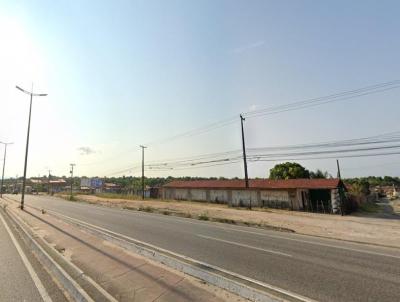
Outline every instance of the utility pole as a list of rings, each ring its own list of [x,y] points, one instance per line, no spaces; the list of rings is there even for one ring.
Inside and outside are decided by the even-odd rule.
[[[337,164],[337,178],[340,179],[341,179],[341,175],[339,161],[338,159],[336,160]]]
[[[70,193],[70,198],[72,201],[73,195],[73,171],[75,164],[70,164],[71,168],[70,172],[71,176],[71,180]]]
[[[2,175],[0,191],[0,198],[2,198],[3,188],[4,178],[4,174],[6,161],[7,145],[13,144],[14,143],[10,143],[0,142],[0,144],[4,144],[4,155],[3,164]]]
[[[50,182],[51,174],[51,170],[48,170],[48,195],[50,195],[51,194],[50,189]]]
[[[25,153],[24,170],[23,181],[22,188],[21,203],[20,207],[22,211],[24,208],[24,200],[25,194],[26,178],[27,164],[28,154],[29,142],[30,128],[31,116],[32,106],[32,102],[33,96],[47,96],[47,94],[38,94],[33,93],[33,83],[32,85],[31,92],[25,90],[18,86],[16,86],[17,89],[29,95],[30,95],[30,105],[29,110],[28,127],[27,131],[26,148]]]
[[[141,145],[140,146],[142,149],[142,199],[145,199],[145,193],[144,188],[145,190],[144,181],[144,149],[148,147]]]
[[[344,206],[343,193],[341,185],[339,188],[339,200],[341,216],[344,216],[344,210],[345,212]],[[339,161],[338,159],[336,160],[337,164],[337,177],[340,181],[341,179],[341,175]]]
[[[247,161],[245,144],[244,129],[243,125],[243,121],[245,121],[245,118],[240,113],[241,125],[242,140],[243,156],[244,165],[245,179],[245,184],[246,188],[249,188],[249,184],[247,166]]]

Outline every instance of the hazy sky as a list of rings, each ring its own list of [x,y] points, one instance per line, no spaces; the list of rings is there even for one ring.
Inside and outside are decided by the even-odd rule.
[[[33,104],[28,176],[47,175],[47,169],[58,175],[68,175],[70,162],[76,163],[76,175],[105,176],[134,165],[142,160],[139,145],[171,136],[250,110],[302,100],[398,79],[400,67],[400,1],[392,1],[131,1],[0,1],[0,140],[15,142],[8,150],[6,177],[22,176],[29,102],[28,96],[15,89],[16,84],[29,90],[33,81],[35,91],[49,93],[48,97],[36,98]],[[355,138],[399,130],[400,102],[398,89],[381,94],[245,121],[247,147],[262,147]],[[241,149],[240,120],[236,123],[201,135],[157,145],[149,145],[145,159],[156,160]],[[342,160],[342,176],[373,175],[400,175],[400,155],[386,157]],[[243,176],[241,163],[222,167],[164,172],[147,171],[147,175]],[[335,160],[299,161],[309,169],[321,168],[335,174]],[[274,163],[251,163],[248,170],[251,177],[265,177]],[[140,175],[139,169],[124,174]]]

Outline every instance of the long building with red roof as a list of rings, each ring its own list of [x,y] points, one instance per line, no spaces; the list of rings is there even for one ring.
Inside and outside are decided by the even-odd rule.
[[[244,180],[205,180],[173,181],[163,186],[163,191],[162,195],[164,199],[188,200],[219,203],[223,203],[233,206],[256,207],[269,207],[329,213],[340,213],[341,206],[344,202],[340,196],[341,189],[345,190],[343,183],[340,179],[297,179],[281,180],[259,179],[249,180],[249,187],[246,188]]]

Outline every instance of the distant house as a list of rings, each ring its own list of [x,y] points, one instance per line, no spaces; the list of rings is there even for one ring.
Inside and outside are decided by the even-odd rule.
[[[63,179],[57,179],[53,180],[50,180],[48,184],[49,184],[49,189],[50,193],[57,193],[65,190],[65,188],[67,185],[67,181]]]
[[[279,180],[257,179],[255,180],[249,180],[249,188],[245,188],[245,180],[206,180],[184,181],[173,181],[163,186],[162,194],[162,198],[166,199],[187,200],[220,203],[227,204],[231,206],[256,207],[269,207],[305,211],[329,213],[340,213],[345,202],[344,198],[340,198],[340,193],[346,190],[341,180],[337,179],[301,179]]]
[[[51,179],[50,181],[46,178],[31,178],[26,180],[25,192],[29,194],[30,193],[32,193],[40,191],[45,191],[49,190],[50,193],[57,193],[65,190],[65,188],[67,184],[66,180],[62,179]],[[20,180],[15,184],[14,185],[14,191],[21,192],[22,188],[22,180]]]
[[[92,178],[82,177],[80,181],[80,191],[83,192],[94,193],[98,193],[102,192],[102,190],[104,183],[102,179],[95,177],[97,178]]]
[[[102,188],[103,192],[108,193],[121,193],[121,186],[117,184],[111,183],[104,183]]]
[[[160,198],[162,197],[160,191],[161,193],[160,187],[155,187],[147,186],[146,184],[144,192],[144,197],[147,198],[153,198],[155,199]],[[142,196],[142,189],[136,189],[135,191],[134,189],[134,194],[138,196]]]

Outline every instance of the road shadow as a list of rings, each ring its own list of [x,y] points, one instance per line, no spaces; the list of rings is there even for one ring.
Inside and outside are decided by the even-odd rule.
[[[95,246],[79,238],[72,234],[71,234],[57,226],[45,220],[33,213],[25,209],[25,212],[33,217],[46,224],[65,235],[75,240],[93,250],[97,253],[101,254],[126,267],[154,281],[167,290],[176,294],[180,296],[185,301],[190,301],[193,297],[189,296],[184,292],[175,287],[172,287],[163,280],[148,273],[139,267],[131,265],[131,264],[103,250],[102,250]]]

